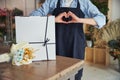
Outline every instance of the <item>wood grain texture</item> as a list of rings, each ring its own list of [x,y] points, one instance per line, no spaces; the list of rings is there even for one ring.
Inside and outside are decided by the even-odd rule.
[[[44,61],[34,62],[28,65],[16,66],[14,66],[9,63],[1,63],[0,66],[0,80],[59,80],[60,78],[65,76],[70,73],[76,69],[78,70],[82,68],[84,62],[78,59],[69,58],[65,57],[57,56],[56,60],[54,61]]]
[[[0,45],[0,54],[8,52],[10,52],[10,46],[8,46]]]

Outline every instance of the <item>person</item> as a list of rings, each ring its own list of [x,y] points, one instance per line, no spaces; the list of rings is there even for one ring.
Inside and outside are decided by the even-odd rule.
[[[55,17],[55,23],[56,37],[56,54],[59,55],[69,57],[75,58],[83,60],[84,58],[84,54],[86,45],[85,36],[83,30],[83,24],[87,24],[95,26],[95,27],[100,29],[101,28],[106,24],[106,18],[98,9],[90,0],[45,0],[41,7],[31,13],[30,16],[41,16],[54,15]],[[78,71],[78,72],[75,76],[75,80],[81,80],[83,69],[82,69]]]

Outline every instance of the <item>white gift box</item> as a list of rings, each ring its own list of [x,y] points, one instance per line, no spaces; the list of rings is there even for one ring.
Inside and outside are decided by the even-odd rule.
[[[27,17],[23,17],[17,16],[16,18],[15,16],[16,32],[16,43],[25,42],[27,42],[37,51],[33,54],[35,54],[35,59],[34,57],[33,61],[46,60],[55,60],[56,58],[56,53],[55,38],[55,17],[53,16],[45,17],[35,16]]]

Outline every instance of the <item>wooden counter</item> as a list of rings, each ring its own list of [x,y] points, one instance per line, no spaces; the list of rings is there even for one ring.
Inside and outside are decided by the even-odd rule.
[[[82,61],[78,59],[69,58],[67,57],[57,56],[56,61],[44,61],[34,62],[28,65],[16,66],[11,65],[11,63],[0,63],[0,80],[66,80],[70,78],[70,80],[74,80],[74,77],[78,70],[80,70],[83,66],[84,61]]]
[[[3,45],[0,44],[0,54],[8,52],[10,52],[10,46],[8,44],[7,46]]]

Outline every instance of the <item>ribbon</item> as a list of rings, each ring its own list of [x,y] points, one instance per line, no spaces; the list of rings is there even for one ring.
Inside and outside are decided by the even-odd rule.
[[[47,43],[51,40],[47,38],[47,33],[48,21],[48,17],[47,15],[46,26],[45,33],[44,42],[33,42],[29,42],[29,44],[38,44],[39,43],[39,44],[43,43],[43,46],[46,47],[46,52],[47,60],[49,60],[48,53],[48,49],[47,44],[56,44],[54,43]]]
[[[51,40],[47,38],[44,42],[43,46],[46,46],[48,42],[49,41]]]

